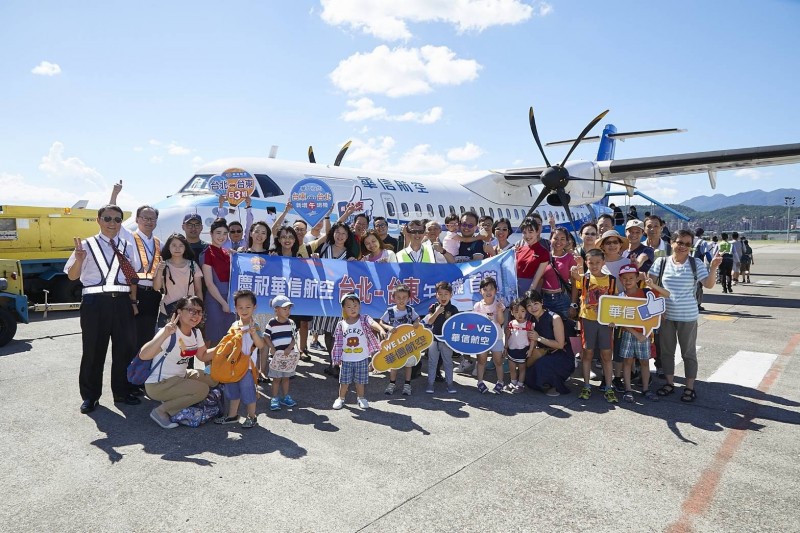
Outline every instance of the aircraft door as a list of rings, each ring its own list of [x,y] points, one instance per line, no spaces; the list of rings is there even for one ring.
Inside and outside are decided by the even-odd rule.
[[[381,192],[381,198],[390,233],[395,233],[399,232],[399,220],[400,216],[399,211],[399,206],[392,194],[385,192]]]

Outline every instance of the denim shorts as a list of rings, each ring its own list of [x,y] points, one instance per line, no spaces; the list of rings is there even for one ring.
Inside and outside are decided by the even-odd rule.
[[[339,381],[340,384],[348,384],[352,383],[361,384],[368,384],[369,366],[369,358],[366,358],[359,361],[342,361],[340,370]]]
[[[237,382],[224,384],[223,388],[226,400],[239,400],[246,405],[256,403],[257,399],[256,392],[256,388],[252,373],[249,371]]]

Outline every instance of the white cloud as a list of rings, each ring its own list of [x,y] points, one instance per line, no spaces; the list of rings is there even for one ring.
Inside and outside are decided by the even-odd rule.
[[[466,170],[464,165],[456,163],[445,155],[431,150],[430,144],[418,144],[400,155],[394,151],[397,142],[391,137],[385,137],[373,137],[366,140],[352,139],[352,144],[347,157],[348,162],[366,170],[393,172],[412,175],[441,173]]]
[[[459,33],[470,31],[482,31],[492,26],[521,23],[536,15],[543,16],[553,11],[549,4],[541,1],[535,8],[521,0],[453,0],[449,1],[405,0],[395,2],[367,0],[322,0],[321,18],[328,24],[335,26],[346,26],[354,30],[366,33],[386,41],[407,40],[413,36],[406,23],[442,22],[454,26]]]
[[[203,164],[204,163],[204,159],[200,156],[196,156],[192,158],[191,163],[193,168],[197,168]]]
[[[149,161],[154,164],[159,164],[163,162],[163,157],[161,156],[154,155],[149,158]]]
[[[174,141],[167,146],[167,153],[170,155],[186,155],[190,154],[192,150],[188,148],[179,145]]]
[[[650,196],[663,203],[673,203],[677,198],[679,190],[674,177],[664,177],[660,178],[638,179],[635,184],[639,191]],[[626,189],[620,186],[612,185],[612,190],[617,191],[623,191]],[[614,202],[618,204],[621,202]]]
[[[450,149],[447,153],[448,159],[455,161],[467,161],[476,159],[485,153],[479,146],[478,146],[468,141],[463,147],[458,147]]]
[[[477,61],[469,59],[457,59],[455,53],[446,46],[433,46],[427,45],[420,48],[406,48],[402,47],[391,49],[385,45],[380,45],[371,52],[354,54],[340,62],[330,76],[332,83],[338,88],[351,94],[357,95],[373,93],[396,97],[430,93],[435,85],[458,85],[476,79],[481,66]]]
[[[141,152],[143,151],[143,147],[139,146],[135,146],[134,148],[133,146],[133,151],[137,152]]]
[[[52,76],[57,75],[61,73],[61,67],[57,64],[46,61],[42,61],[42,62],[31,70],[32,73],[37,75]]]
[[[76,188],[64,187],[52,187],[52,180],[38,180],[27,178],[21,175],[0,172],[0,189],[4,191],[3,198],[4,202],[11,204],[56,207],[70,207],[80,200],[88,200],[88,207],[97,208],[107,203],[110,195],[110,188],[90,190],[88,189],[78,193],[72,192]],[[123,190],[120,194],[118,200],[123,209],[130,210],[134,206],[143,205],[138,199],[128,194]]]
[[[147,142],[152,146],[160,146],[162,145],[161,141],[155,139],[151,139]]]
[[[90,167],[77,157],[64,157],[64,152],[65,148],[62,142],[56,141],[52,145],[47,155],[43,157],[38,168],[50,178],[74,184],[74,180],[79,180],[96,188],[101,189],[106,189],[106,184],[104,178],[98,171]]]
[[[357,100],[347,100],[347,106],[353,108],[341,114],[342,119],[349,122],[368,120],[368,119],[377,120],[405,122],[416,122],[422,124],[431,124],[441,119],[442,115],[442,108],[437,106],[430,109],[424,112],[407,112],[400,115],[390,115],[386,109],[382,107],[376,107],[373,101],[368,98],[364,97]]]
[[[769,177],[772,173],[771,172],[758,169],[754,168],[743,168],[745,169],[740,169],[734,172],[734,177],[739,177],[748,178],[754,181],[762,179]]]

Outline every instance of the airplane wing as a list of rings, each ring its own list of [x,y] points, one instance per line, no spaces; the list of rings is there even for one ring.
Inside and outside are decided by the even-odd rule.
[[[628,180],[707,172],[711,175],[719,171],[756,167],[800,163],[800,143],[727,150],[703,152],[596,162],[604,179]]]

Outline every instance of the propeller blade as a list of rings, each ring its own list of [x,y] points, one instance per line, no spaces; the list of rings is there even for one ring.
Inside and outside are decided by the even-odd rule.
[[[346,152],[350,146],[352,141],[348,141],[342,148],[339,152],[335,160],[334,165],[338,167],[341,163],[344,156]]]
[[[572,233],[576,243],[578,242],[577,235],[577,231],[575,227],[575,222],[570,210],[568,201],[567,196],[563,188],[559,187],[556,192],[560,200],[570,222],[572,229]]]
[[[584,129],[579,136],[578,136],[561,164],[562,168],[567,161],[569,157],[578,145],[583,139],[586,135],[610,110],[605,110],[591,121]]]
[[[315,164],[316,162],[312,146],[309,146],[308,151],[308,158],[310,163]]]
[[[546,156],[541,142],[538,133],[535,122],[533,107],[530,107],[529,114],[529,121],[532,133],[536,143],[540,151],[547,166],[550,167],[551,165]]]
[[[533,205],[528,212],[525,217],[526,218],[531,217],[535,210],[547,196],[550,192],[548,188],[544,187],[537,198]]]

